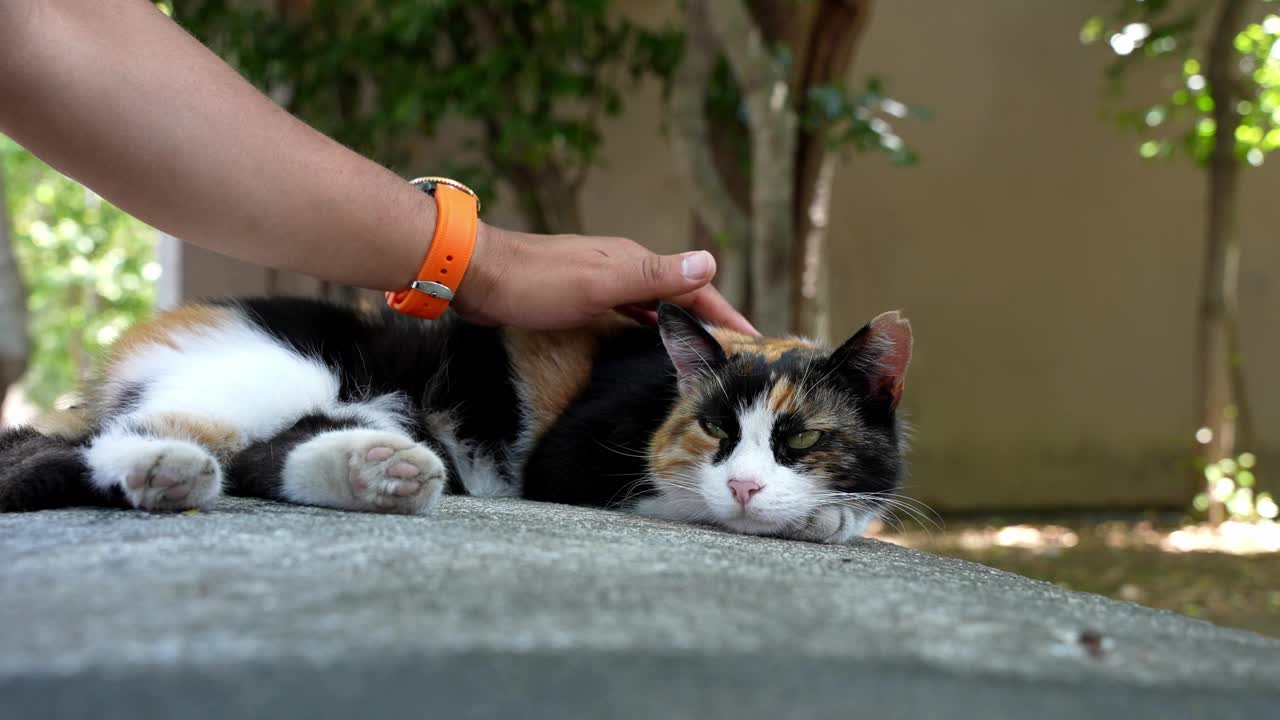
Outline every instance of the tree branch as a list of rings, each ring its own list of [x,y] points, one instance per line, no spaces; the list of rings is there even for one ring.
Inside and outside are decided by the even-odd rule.
[[[726,238],[740,250],[749,242],[751,229],[746,214],[730,194],[716,166],[704,110],[704,100],[717,56],[717,45],[707,23],[705,3],[700,0],[690,0],[686,9],[687,22],[684,55],[673,76],[668,112],[671,129],[671,145],[678,169],[682,167],[697,217],[719,242]]]
[[[705,7],[710,28],[718,40],[718,45],[727,59],[744,97],[760,92],[768,94],[776,91],[776,84],[786,80],[781,68],[771,55],[759,30],[742,0],[701,0],[697,3]]]

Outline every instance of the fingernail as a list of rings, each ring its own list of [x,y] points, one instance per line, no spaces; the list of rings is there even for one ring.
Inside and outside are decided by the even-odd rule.
[[[710,272],[711,264],[711,258],[708,252],[702,251],[685,254],[682,261],[682,273],[685,279],[692,281],[700,281],[705,279]]]

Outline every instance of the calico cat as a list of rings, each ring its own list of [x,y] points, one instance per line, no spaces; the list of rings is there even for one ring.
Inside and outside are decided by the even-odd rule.
[[[0,512],[88,504],[170,511],[209,506],[223,493],[350,510],[425,513],[443,493],[500,496],[616,508],[667,519],[714,524],[733,531],[832,542],[847,542],[888,509],[904,475],[904,438],[897,411],[912,345],[910,325],[896,313],[883,313],[833,352],[801,339],[761,339],[705,326],[680,307],[662,305],[656,330],[614,314],[575,332],[532,332],[476,326],[451,315],[430,323],[386,311],[369,314],[308,299],[243,299],[187,306],[159,316],[123,335],[106,356],[72,427],[19,428],[0,435]]]

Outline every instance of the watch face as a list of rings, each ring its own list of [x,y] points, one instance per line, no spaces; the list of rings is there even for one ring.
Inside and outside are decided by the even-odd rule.
[[[463,183],[448,177],[438,176],[423,176],[410,181],[410,183],[428,194],[434,195],[434,191],[438,185],[446,185],[463,192],[476,198],[477,208],[478,213],[480,209],[480,202],[477,193]]]

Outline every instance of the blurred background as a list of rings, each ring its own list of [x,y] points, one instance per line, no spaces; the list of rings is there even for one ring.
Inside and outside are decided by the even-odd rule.
[[[902,308],[913,323],[917,340],[904,403],[915,427],[909,494],[920,506],[880,528],[881,538],[973,559],[1063,584],[1280,635],[1280,548],[1273,468],[1280,464],[1280,241],[1280,167],[1267,158],[1280,143],[1280,8],[1265,0],[1084,0],[1057,3],[818,0],[392,0],[372,4],[322,0],[176,0],[158,5],[289,110],[326,133],[404,175],[451,174],[482,190],[487,221],[513,229],[629,236],[663,253],[701,246],[719,255],[721,289],[771,334],[797,333],[839,342],[884,309]],[[0,379],[5,423],[18,423],[66,399],[102,347],[157,307],[226,294],[309,294],[357,304],[378,301],[367,293],[246,265],[190,247],[146,227],[0,137],[5,218],[0,223]]]

